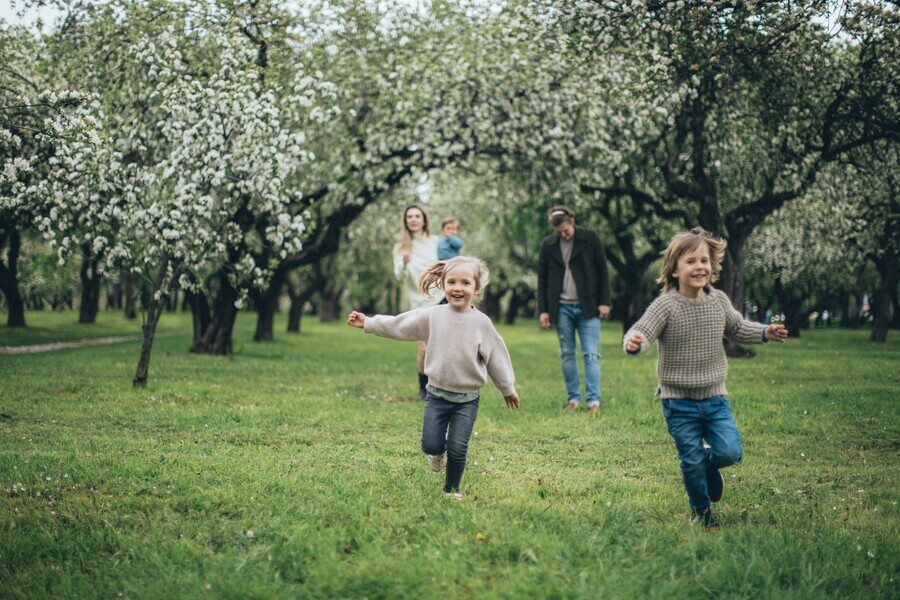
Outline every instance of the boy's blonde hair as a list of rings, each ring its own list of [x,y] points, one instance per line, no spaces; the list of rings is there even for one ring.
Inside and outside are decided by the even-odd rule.
[[[680,233],[673,237],[663,254],[664,258],[659,277],[656,282],[663,285],[663,292],[679,289],[676,274],[678,260],[684,255],[693,251],[702,244],[707,244],[709,250],[711,271],[710,283],[716,282],[724,259],[727,242],[714,234],[698,227],[686,232]]]
[[[420,277],[418,291],[427,297],[433,297],[432,290],[437,289],[444,291],[443,282],[446,275],[453,268],[464,264],[468,264],[473,266],[476,289],[475,298],[480,300],[483,291],[490,281],[490,275],[486,264],[479,258],[472,256],[459,256],[444,260],[440,260],[432,263],[425,269]]]
[[[460,220],[455,217],[450,216],[443,219],[441,223],[441,229],[443,230],[447,225],[451,224],[455,224],[459,225],[459,221]]]

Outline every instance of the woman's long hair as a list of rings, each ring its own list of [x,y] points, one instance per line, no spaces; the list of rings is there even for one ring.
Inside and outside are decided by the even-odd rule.
[[[427,237],[430,236],[428,214],[421,205],[414,203],[406,207],[402,213],[401,232],[396,241],[393,252],[394,255],[406,254],[410,252],[412,247],[413,236],[407,226],[406,221],[408,212],[412,209],[417,209],[423,214],[423,236]]]

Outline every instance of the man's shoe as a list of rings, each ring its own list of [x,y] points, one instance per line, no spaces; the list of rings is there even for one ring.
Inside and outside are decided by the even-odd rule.
[[[435,472],[439,472],[445,468],[447,460],[447,456],[445,452],[441,455],[428,455],[428,463],[431,470]]]
[[[570,401],[570,403],[569,401],[565,407],[566,411],[573,411],[577,409],[578,408],[578,404],[579,403]]]
[[[706,475],[708,494],[711,502],[719,502],[722,498],[724,494],[724,478],[719,470],[715,467],[711,467],[707,470]]]
[[[461,501],[464,499],[463,495],[459,492],[444,492],[444,497],[455,501]]]
[[[700,523],[704,531],[716,531],[720,530],[720,525],[713,515],[710,507],[703,509],[692,509],[691,513],[690,522],[694,524]]]
[[[590,414],[594,414],[599,413],[600,408],[600,404],[595,404],[588,407],[588,413]]]

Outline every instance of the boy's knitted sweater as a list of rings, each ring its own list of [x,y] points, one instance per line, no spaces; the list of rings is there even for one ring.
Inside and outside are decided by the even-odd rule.
[[[676,289],[663,294],[653,301],[639,321],[633,325],[625,335],[623,346],[627,353],[627,342],[637,331],[645,337],[640,348],[635,354],[645,352],[655,339],[659,339],[659,356],[657,368],[659,383],[658,393],[664,398],[681,398],[702,399],[726,394],[725,381],[728,367],[722,338],[743,344],[764,342],[765,325],[745,320],[733,307],[727,295],[721,291],[706,287],[706,297],[699,299],[683,297]]]
[[[487,316],[476,309],[459,310],[448,304],[406,312],[396,316],[377,315],[365,318],[364,331],[384,337],[401,340],[420,340],[426,342],[425,371],[431,385],[446,391],[465,393],[480,391],[489,376],[505,398],[515,393],[514,372],[505,343]]]

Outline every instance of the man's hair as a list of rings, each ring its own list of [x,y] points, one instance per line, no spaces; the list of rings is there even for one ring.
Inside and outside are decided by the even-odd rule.
[[[570,221],[574,222],[575,218],[575,212],[570,208],[564,205],[559,205],[552,207],[549,211],[548,216],[551,226],[556,227],[566,222]]]
[[[656,282],[663,285],[663,293],[678,288],[678,280],[676,274],[678,260],[684,255],[697,249],[700,245],[705,243],[709,248],[711,273],[710,283],[717,282],[723,261],[727,242],[714,234],[698,227],[686,232],[675,235],[663,253],[663,263],[661,267],[659,276]]]

